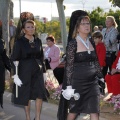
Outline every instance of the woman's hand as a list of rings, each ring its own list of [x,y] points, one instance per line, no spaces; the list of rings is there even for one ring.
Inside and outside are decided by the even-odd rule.
[[[43,73],[44,83],[47,81],[47,77],[46,73]]]
[[[114,73],[118,72],[118,70],[114,68],[112,68],[111,73],[111,75],[116,74]]]

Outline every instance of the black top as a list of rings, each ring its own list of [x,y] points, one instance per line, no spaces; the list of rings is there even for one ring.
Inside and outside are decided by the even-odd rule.
[[[6,54],[5,45],[5,43],[3,39],[0,39],[0,62],[2,65],[2,62],[6,69],[8,69],[10,72],[11,70],[11,63],[9,58]]]
[[[66,65],[65,70],[66,68],[66,76],[67,84],[70,85],[71,84],[73,71],[75,61],[77,60],[75,56],[76,56],[77,46],[77,44],[76,40],[72,40],[68,43],[67,47],[66,58]],[[96,65],[97,75],[95,76],[98,76],[100,78],[104,77],[103,76],[101,72],[101,70],[97,57],[97,55],[92,58],[93,59],[94,57],[95,67]],[[90,41],[92,44],[95,49],[94,44],[94,43],[91,39]],[[91,58],[87,58],[89,59],[85,59],[88,61],[90,61]],[[81,57],[81,61],[82,60],[85,58]],[[89,57],[88,55],[87,57]]]
[[[18,61],[26,59],[33,58],[37,60],[40,60],[41,63],[43,68],[43,72],[45,72],[44,61],[43,63],[44,59],[44,55],[43,52],[42,43],[40,39],[38,38],[34,38],[34,42],[30,43],[29,44],[29,40],[23,36],[24,37],[22,37],[15,42],[15,45],[13,50],[12,59],[14,61]]]

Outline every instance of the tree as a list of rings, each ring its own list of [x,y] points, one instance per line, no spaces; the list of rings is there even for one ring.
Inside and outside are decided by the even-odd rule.
[[[9,20],[10,6],[11,0],[0,0],[0,18],[2,22],[2,27],[3,39],[4,39],[6,44],[7,54],[9,54]]]
[[[102,8],[98,7],[97,8],[90,12],[88,12],[89,16],[91,20],[92,26],[93,29],[94,27],[94,26],[98,25],[96,26],[103,25],[104,25],[105,22],[104,11]]]
[[[14,5],[12,1],[10,1],[10,14],[9,12],[10,16],[9,15],[10,19],[13,19],[13,9]]]
[[[63,0],[56,0],[58,10],[60,23],[61,31],[61,35],[63,46],[64,51],[65,53],[67,42],[67,37],[66,24],[65,16],[64,11]]]
[[[114,5],[112,6],[116,6],[120,7],[120,0],[109,0],[109,2],[110,2]]]

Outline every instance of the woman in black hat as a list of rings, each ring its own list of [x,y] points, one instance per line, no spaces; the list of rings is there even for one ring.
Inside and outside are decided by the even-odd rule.
[[[59,105],[58,114],[58,120],[75,120],[77,116],[81,113],[85,113],[90,114],[90,119],[93,120],[99,120],[99,114],[100,108],[99,110],[100,92],[98,82],[98,78],[103,78],[95,50],[95,45],[93,41],[89,37],[90,32],[91,28],[91,23],[89,18],[86,12],[84,11],[79,10],[72,13],[70,24],[70,29],[68,37],[68,43],[66,51],[66,62],[64,78],[63,85],[63,90],[60,101]]]

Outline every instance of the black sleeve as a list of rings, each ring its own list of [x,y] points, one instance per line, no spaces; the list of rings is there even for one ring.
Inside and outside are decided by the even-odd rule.
[[[40,60],[42,64],[43,71],[45,74],[46,70],[44,60],[44,55],[43,51],[42,44],[41,40],[39,38],[41,51]]]
[[[13,51],[11,55],[11,61],[12,67],[11,72],[14,76],[15,72],[15,66],[13,62],[15,61],[19,61],[21,57],[21,42],[18,40],[17,39],[14,45],[13,50]]]
[[[71,85],[73,72],[73,70],[74,58],[76,51],[77,47],[77,43],[76,40],[73,40],[69,42],[67,46],[66,53],[66,64],[65,68],[66,74],[65,72],[66,75],[65,76],[67,81],[67,85]]]
[[[0,53],[2,57],[2,58],[5,68],[11,72],[11,62],[9,58],[6,53],[5,44],[4,40],[0,39],[0,47],[1,51],[0,49],[1,53]]]
[[[2,58],[6,69],[10,71],[8,72],[11,72],[11,62],[9,58],[6,54],[6,51],[5,48],[2,54]]]
[[[16,41],[13,48],[13,52],[11,56],[12,61],[19,61],[21,56],[21,44],[20,40],[16,40]]]

